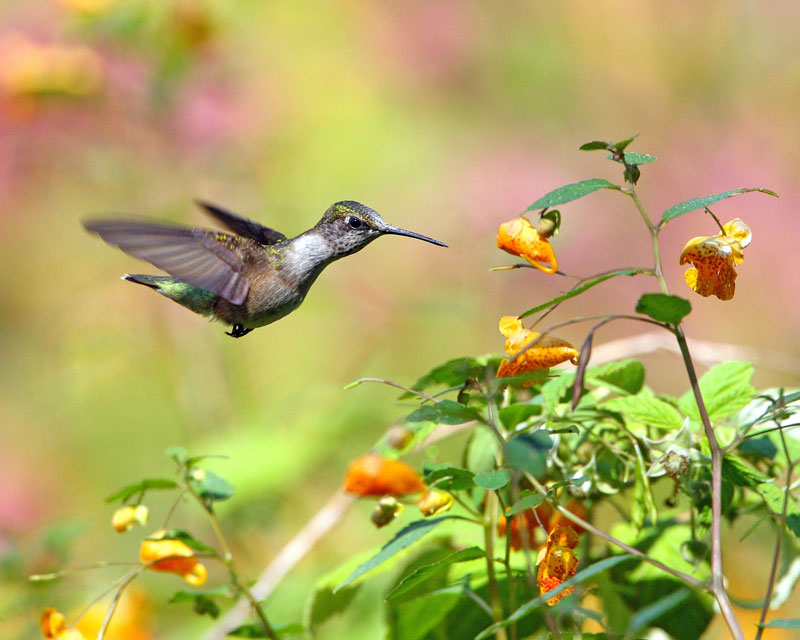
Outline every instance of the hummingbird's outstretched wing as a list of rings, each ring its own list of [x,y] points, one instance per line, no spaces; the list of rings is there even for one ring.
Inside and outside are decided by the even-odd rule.
[[[242,304],[247,296],[249,285],[246,277],[244,260],[236,249],[238,242],[237,238],[226,234],[202,229],[167,225],[132,219],[99,220],[84,221],[86,231],[97,233],[104,240],[131,255],[149,262],[184,282],[217,294],[236,305]]]
[[[255,221],[245,218],[226,210],[206,202],[199,200],[195,200],[196,204],[202,208],[209,214],[230,230],[237,234],[254,240],[265,245],[272,245],[287,239],[285,235],[273,229],[266,227]]]

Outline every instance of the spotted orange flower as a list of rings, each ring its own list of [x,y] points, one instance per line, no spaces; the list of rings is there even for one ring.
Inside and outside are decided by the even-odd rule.
[[[42,613],[40,617],[40,627],[44,638],[56,640],[86,640],[85,636],[79,631],[73,628],[67,628],[64,615],[52,607],[48,607]]]
[[[743,261],[743,249],[750,244],[752,237],[750,228],[741,219],[737,218],[723,225],[723,232],[715,236],[693,238],[687,242],[680,256],[680,265],[690,263],[694,266],[686,271],[684,277],[689,287],[700,295],[706,297],[714,295],[723,301],[733,299],[737,274],[734,267]]]
[[[534,267],[546,273],[556,273],[558,266],[557,261],[552,247],[546,237],[541,236],[529,221],[521,216],[500,225],[497,238],[497,247],[509,253],[523,258]]]
[[[538,370],[545,369],[567,361],[577,365],[579,353],[574,347],[564,340],[547,335],[512,362],[505,358],[501,363],[497,373],[497,377],[507,377]],[[500,332],[506,337],[505,350],[510,356],[514,356],[529,342],[537,338],[540,334],[524,328],[520,319],[512,316],[504,316],[500,321],[499,326]]]
[[[578,563],[578,559],[573,551],[579,542],[578,535],[572,527],[560,526],[553,529],[549,534],[546,547],[542,552],[537,575],[537,582],[542,593],[552,591],[575,574]],[[561,599],[572,593],[575,587],[570,587],[546,601],[549,606],[555,605]]]
[[[419,493],[425,490],[425,485],[417,473],[408,465],[401,461],[383,457],[373,453],[354,460],[350,465],[344,478],[344,491],[361,496],[382,496],[386,495],[403,496],[408,494]]]
[[[167,533],[164,529],[151,534],[150,539],[143,540],[140,549],[140,561],[147,565],[150,570],[175,573],[179,575],[195,587],[201,585],[206,581],[207,575],[206,567],[195,557],[195,551],[182,541],[165,537]]]

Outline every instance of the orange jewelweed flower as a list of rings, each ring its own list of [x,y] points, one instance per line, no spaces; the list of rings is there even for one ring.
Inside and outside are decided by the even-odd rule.
[[[713,295],[724,301],[733,299],[737,274],[734,267],[743,261],[743,249],[750,244],[752,237],[751,229],[739,217],[723,225],[723,233],[713,236],[693,238],[687,242],[680,256],[680,265],[690,263],[694,266],[686,271],[684,277],[689,287],[700,295],[706,297]]]
[[[354,460],[350,465],[344,478],[344,490],[350,493],[361,496],[380,496],[389,495],[400,496],[422,492],[426,488],[416,471],[408,465],[401,461],[383,457],[373,453]]]
[[[551,336],[545,336],[513,362],[505,358],[501,363],[497,373],[497,377],[507,377],[538,370],[549,368],[563,362],[569,361],[577,366],[579,353],[572,345],[565,341]],[[499,328],[500,332],[506,337],[505,350],[512,357],[529,342],[537,338],[540,334],[524,328],[520,319],[512,316],[505,316],[500,319]]]
[[[418,502],[418,508],[424,517],[430,517],[448,510],[453,506],[454,499],[453,495],[445,492],[433,490],[428,490],[422,496]]]
[[[551,591],[570,578],[575,575],[578,560],[573,551],[579,542],[578,535],[572,527],[560,526],[553,529],[548,536],[547,545],[543,552],[537,575],[537,582],[542,593]],[[572,592],[575,587],[569,587],[547,601],[548,606],[552,606]]]
[[[48,607],[42,613],[40,617],[40,627],[44,638],[56,640],[86,640],[85,636],[79,631],[73,628],[67,628],[64,615],[52,607]]]
[[[541,236],[533,225],[525,218],[520,216],[500,225],[497,238],[497,247],[509,253],[523,258],[534,267],[550,274],[555,273],[558,267],[557,261],[552,247],[546,237]],[[544,266],[544,262],[551,266]]]
[[[150,539],[143,540],[140,549],[140,561],[148,566],[150,570],[174,573],[179,575],[195,587],[201,585],[206,581],[207,571],[204,565],[196,558],[194,550],[180,540],[165,538],[167,532],[163,529],[151,534]]]

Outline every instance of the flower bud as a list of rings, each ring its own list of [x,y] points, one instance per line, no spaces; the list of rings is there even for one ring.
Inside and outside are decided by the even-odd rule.
[[[423,516],[428,517],[436,515],[450,509],[454,502],[454,497],[449,493],[433,490],[428,490],[423,495],[418,502],[418,506]]]
[[[112,517],[112,526],[118,533],[122,533],[131,529],[135,524],[146,525],[149,513],[148,508],[144,505],[140,504],[135,506],[127,505],[116,510]]]
[[[393,496],[386,496],[378,501],[370,517],[371,520],[377,528],[381,528],[389,524],[402,513],[403,505],[396,500]]]

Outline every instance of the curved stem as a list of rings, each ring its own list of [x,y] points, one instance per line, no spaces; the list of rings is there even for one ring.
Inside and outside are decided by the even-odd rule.
[[[394,387],[422,398],[435,403],[440,402],[435,398],[422,392],[400,384],[390,380],[372,377],[363,377],[347,385],[345,389],[351,388],[365,382],[374,382],[383,384]]]
[[[650,233],[651,237],[654,262],[654,274],[659,283],[662,293],[668,294],[669,293],[666,281],[663,274],[660,252],[660,247],[658,241],[658,235],[660,228],[652,223],[632,183],[628,189],[622,191],[631,197],[648,229]]]

